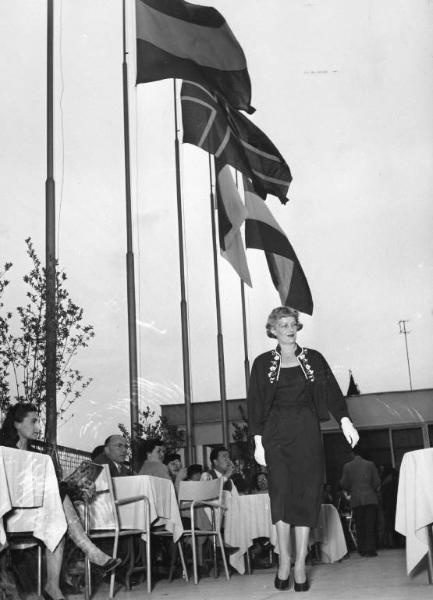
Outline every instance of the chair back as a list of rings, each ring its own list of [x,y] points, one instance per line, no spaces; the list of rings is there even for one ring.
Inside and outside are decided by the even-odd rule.
[[[216,479],[205,481],[181,481],[179,487],[178,498],[180,502],[185,501],[210,501],[214,500],[221,503],[222,499],[223,484],[224,484],[223,478]]]
[[[91,518],[89,523],[89,517],[93,510],[96,510],[100,516],[103,515],[103,520],[108,524],[107,528],[117,531],[120,529],[118,512],[118,508],[115,500],[115,496],[112,479],[110,474],[109,465],[103,464],[103,469],[97,478],[95,483],[96,489],[96,495],[90,503],[90,507],[86,505],[86,531],[92,528]]]

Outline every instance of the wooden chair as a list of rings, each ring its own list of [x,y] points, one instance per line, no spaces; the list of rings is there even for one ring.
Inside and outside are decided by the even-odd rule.
[[[85,529],[88,536],[92,539],[113,538],[113,549],[112,556],[116,559],[118,550],[119,539],[128,536],[132,539],[133,536],[140,536],[144,533],[147,533],[146,554],[146,568],[147,592],[151,593],[151,555],[150,532],[150,508],[149,499],[144,495],[135,496],[116,500],[113,484],[108,465],[103,465],[104,469],[103,474],[107,483],[107,488],[99,491],[97,491],[97,495],[103,494],[107,494],[114,523],[112,527],[103,530],[91,529],[89,521],[89,507],[86,503],[84,506],[84,513]],[[119,512],[119,507],[136,502],[143,502],[143,508],[146,512],[146,520],[145,529],[123,529],[120,527]],[[86,557],[85,562],[85,596],[86,600],[90,599],[91,593],[91,579],[90,562]],[[113,598],[114,594],[115,572],[113,571],[110,577],[110,583],[109,598]],[[130,551],[133,555],[133,546],[131,542]]]
[[[194,583],[198,585],[197,553],[196,542],[198,536],[212,537],[213,541],[213,552],[215,577],[217,573],[217,562],[216,558],[217,540],[218,540],[222,556],[226,577],[228,581],[230,578],[221,531],[223,514],[225,509],[223,503],[223,478],[207,481],[180,481],[178,496],[180,510],[188,508],[191,521],[191,528],[184,531],[183,535],[179,542],[179,549],[181,540],[185,537],[191,537],[193,562]],[[208,509],[210,513],[210,529],[196,529],[196,509],[203,509]]]

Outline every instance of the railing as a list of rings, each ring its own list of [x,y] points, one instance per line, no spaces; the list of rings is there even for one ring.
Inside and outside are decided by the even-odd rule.
[[[45,442],[40,441],[36,441],[31,444],[43,452],[49,454],[53,459],[56,469],[60,472],[63,477],[67,475],[81,464],[83,460],[89,460],[91,456],[89,452],[73,448],[57,445],[54,453],[52,449],[51,450]]]

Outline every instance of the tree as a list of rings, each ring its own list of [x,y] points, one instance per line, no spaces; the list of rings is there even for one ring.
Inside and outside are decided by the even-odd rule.
[[[177,425],[171,425],[165,416],[156,416],[156,412],[152,410],[147,405],[143,410],[139,412],[139,419],[137,433],[137,438],[148,439],[159,439],[163,441],[168,453],[176,452],[184,446],[186,441],[185,435],[185,431],[179,429]],[[118,427],[129,442],[131,441],[129,432],[124,424],[119,424]]]
[[[6,263],[0,275],[0,406],[3,412],[14,401],[22,401],[34,403],[44,422],[45,412],[45,387],[46,383],[45,356],[46,333],[45,326],[45,308],[46,284],[45,271],[35,251],[30,237],[25,240],[27,248],[26,252],[32,263],[31,271],[22,278],[27,287],[25,304],[16,308],[16,313],[6,311],[3,299],[4,292],[10,281],[5,279],[5,274],[12,268],[12,263]],[[57,412],[59,419],[66,421],[74,416],[68,412],[72,405],[89,385],[93,379],[84,377],[80,370],[73,368],[73,360],[79,350],[87,347],[94,334],[94,326],[83,323],[83,309],[73,302],[65,286],[67,274],[56,265],[56,324],[57,336],[56,385],[58,401]]]

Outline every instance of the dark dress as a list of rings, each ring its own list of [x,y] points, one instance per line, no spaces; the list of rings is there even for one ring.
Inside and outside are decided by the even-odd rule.
[[[269,493],[271,501],[272,522],[283,521],[292,525],[313,527],[317,525],[320,510],[324,478],[324,463],[319,421],[313,402],[306,394],[305,378],[300,367],[281,368],[273,402],[263,435],[263,445],[265,449],[265,457],[268,468]]]

